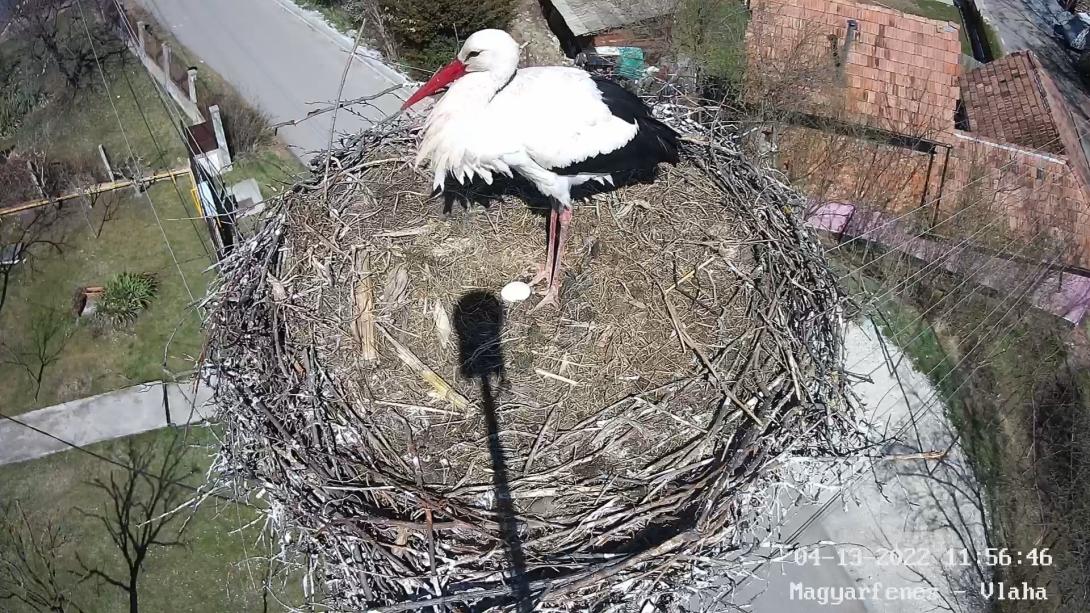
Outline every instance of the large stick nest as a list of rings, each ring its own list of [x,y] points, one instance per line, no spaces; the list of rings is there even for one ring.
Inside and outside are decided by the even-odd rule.
[[[417,129],[405,124],[364,134],[332,155],[330,174],[295,188],[223,265],[222,280],[210,300],[209,354],[226,431],[220,467],[227,475],[257,484],[286,543],[309,559],[311,596],[338,610],[448,610],[629,610],[648,602],[673,610],[685,599],[683,589],[729,582],[728,559],[749,548],[765,481],[786,456],[834,453],[850,428],[841,373],[841,296],[818,245],[801,224],[802,199],[775,176],[752,165],[732,143],[709,132],[689,139],[683,164],[576,203],[560,311],[501,303],[495,296],[506,282],[525,278],[544,257],[546,206],[518,184],[466,192],[446,204],[429,196],[428,178],[411,167]]]

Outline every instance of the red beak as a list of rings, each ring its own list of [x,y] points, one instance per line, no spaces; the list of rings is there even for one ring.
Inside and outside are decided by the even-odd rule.
[[[401,108],[404,110],[412,106],[424,98],[434,94],[454,81],[466,74],[466,67],[460,60],[456,59],[440,69],[419,89],[408,99],[404,103]]]

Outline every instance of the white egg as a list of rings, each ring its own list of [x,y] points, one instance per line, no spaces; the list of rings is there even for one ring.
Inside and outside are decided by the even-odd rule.
[[[520,281],[514,281],[504,286],[501,291],[501,298],[508,303],[513,303],[522,301],[527,299],[531,293],[531,289],[529,285]]]

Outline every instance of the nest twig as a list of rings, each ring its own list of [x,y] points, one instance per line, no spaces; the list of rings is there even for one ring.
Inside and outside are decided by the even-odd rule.
[[[362,135],[331,156],[329,180],[301,185],[270,213],[261,228],[222,264],[223,276],[208,302],[210,357],[226,431],[219,466],[224,475],[257,484],[289,546],[311,558],[310,596],[337,610],[526,610],[634,610],[646,602],[676,610],[688,589],[731,580],[731,562],[753,546],[754,502],[783,457],[836,454],[853,432],[842,371],[842,297],[818,244],[801,223],[802,199],[774,174],[752,165],[737,146],[717,132],[688,137],[685,162],[650,184],[633,184],[576,208],[575,269],[564,289],[566,305],[559,315],[530,315],[523,307],[507,307],[493,352],[500,364],[485,374],[467,371],[462,328],[457,350],[448,343],[452,307],[456,328],[465,297],[517,276],[545,245],[533,209],[521,205],[517,186],[495,195],[503,204],[444,223],[427,197],[427,180],[407,165],[415,145],[415,127],[399,125]],[[468,382],[480,375],[481,394]]]

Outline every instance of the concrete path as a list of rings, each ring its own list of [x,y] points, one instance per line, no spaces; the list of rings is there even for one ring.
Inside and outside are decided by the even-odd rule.
[[[189,50],[229,82],[253,105],[269,113],[275,123],[303,118],[311,110],[331,105],[335,99],[353,41],[331,27],[316,13],[299,8],[288,0],[139,0],[142,5]],[[346,100],[374,94],[405,81],[404,77],[375,59],[373,52],[358,49],[341,98]],[[332,114],[324,113],[295,126],[281,127],[278,134],[304,162],[327,148]],[[374,101],[373,106],[359,106],[339,111],[336,126],[339,133],[353,134],[396,111],[408,93],[394,92]]]
[[[944,461],[901,460],[860,466],[859,478],[843,494],[826,491],[806,503],[789,508],[783,541],[802,545],[801,558],[788,554],[783,561],[765,564],[733,599],[733,603],[755,613],[802,613],[832,611],[839,613],[929,613],[940,609],[971,613],[980,611],[978,593],[981,581],[970,566],[962,565],[961,551],[982,552],[985,545],[982,514],[971,496],[979,490],[970,467],[955,440],[953,429],[946,420],[945,410],[926,374],[915,371],[908,360],[887,340],[884,347],[870,323],[850,326],[846,343],[848,371],[871,378],[853,387],[867,406],[867,421],[880,433],[900,432],[899,438],[878,452],[887,456],[951,449]],[[798,484],[821,467],[813,462],[800,458],[792,468]],[[914,415],[917,426],[902,429]],[[898,560],[893,552],[905,554],[906,559]],[[889,364],[897,364],[895,377]]]
[[[69,402],[15,416],[17,420],[56,437],[54,438],[8,419],[0,418],[0,465],[24,461],[68,449],[66,442],[81,446],[158,429],[166,426],[200,422],[211,415],[211,390],[203,384],[194,396],[192,383],[177,384],[153,382]],[[164,400],[168,403],[171,420],[168,424],[164,407]]]

